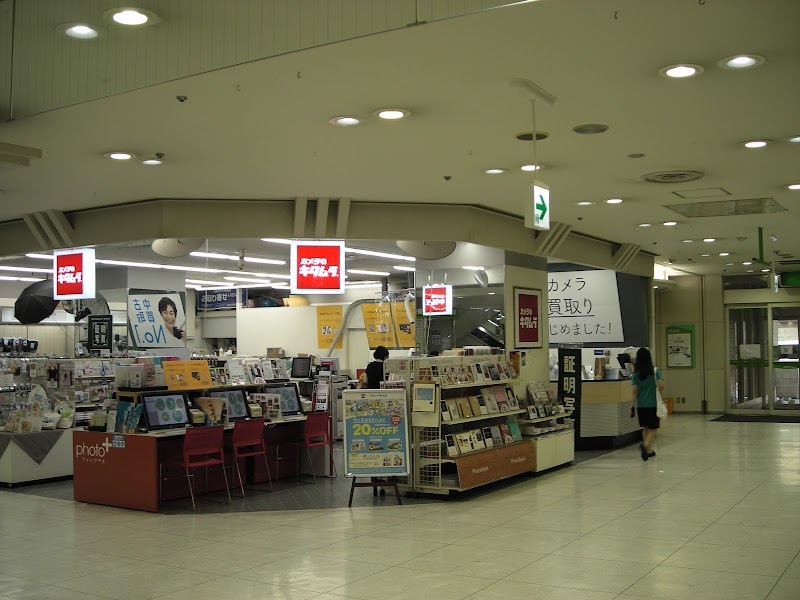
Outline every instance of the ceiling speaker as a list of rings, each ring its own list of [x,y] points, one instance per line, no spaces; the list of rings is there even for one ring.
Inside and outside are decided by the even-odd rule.
[[[151,245],[152,250],[160,256],[173,258],[186,256],[191,252],[196,250],[203,244],[205,240],[201,238],[163,238],[154,240]]]
[[[410,255],[423,260],[434,260],[443,258],[453,253],[456,248],[456,242],[452,241],[401,241],[396,242],[398,247]]]

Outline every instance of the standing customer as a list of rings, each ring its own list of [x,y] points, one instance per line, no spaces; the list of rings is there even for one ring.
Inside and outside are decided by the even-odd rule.
[[[376,389],[380,389],[380,384],[384,379],[384,360],[389,357],[389,352],[387,348],[383,346],[378,346],[373,353],[374,360],[368,364],[365,370],[366,379],[359,381],[359,388]]]
[[[657,390],[663,394],[664,382],[660,371],[654,368],[650,351],[645,348],[640,348],[637,353],[635,361],[635,371],[631,378],[632,388],[631,411],[631,418],[638,412],[638,418],[642,431],[643,441],[640,446],[642,460],[647,461],[649,457],[655,456],[652,446],[656,436],[656,432],[660,425],[660,420],[657,414]]]

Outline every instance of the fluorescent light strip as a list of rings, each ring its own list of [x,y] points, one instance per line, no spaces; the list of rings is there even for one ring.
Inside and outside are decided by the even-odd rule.
[[[347,272],[353,274],[371,275],[387,277],[391,274],[389,272],[379,271],[366,270],[356,269],[347,269]]]
[[[48,255],[36,253],[26,253],[25,257],[26,256],[30,258],[48,260],[52,261],[53,260],[53,256],[52,255]]]
[[[261,238],[261,241],[272,243],[288,245],[291,245],[292,241],[293,240],[281,238]]]
[[[374,283],[360,284],[355,283],[351,284],[345,284],[345,288],[348,289],[371,288],[380,288],[383,286],[379,283]]]
[[[382,252],[353,248],[345,247],[345,252],[362,255],[393,259],[413,262],[417,261],[415,257],[411,256]]]
[[[251,257],[245,256],[244,258],[244,262],[247,262],[263,264],[284,265],[286,264],[286,261],[274,259],[268,259],[255,257]]]
[[[462,268],[467,270],[480,271],[484,270],[486,269],[482,266],[463,266]]]
[[[401,271],[415,272],[415,267],[401,266],[393,266],[393,269]]]
[[[190,256],[201,258],[207,258],[234,261],[239,261],[241,256],[209,252],[194,251],[190,252]],[[281,265],[285,265],[286,261],[281,260],[251,257],[246,256],[242,258],[244,262],[249,262],[265,264]]]
[[[219,285],[225,283],[218,281],[203,280],[191,279],[185,279],[185,283],[195,285]]]
[[[233,281],[251,283],[263,283],[267,284],[271,281],[266,279],[262,281],[259,280],[241,277],[231,276],[226,276],[222,278],[228,281]]]
[[[31,273],[41,273],[52,274],[54,269],[35,268],[29,267],[7,266],[0,266],[0,271],[28,272]]]
[[[20,277],[8,276],[0,276],[0,280],[5,281],[14,281],[35,282],[42,281],[45,279],[41,278]]]

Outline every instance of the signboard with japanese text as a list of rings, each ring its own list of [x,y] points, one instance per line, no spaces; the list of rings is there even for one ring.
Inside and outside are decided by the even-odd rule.
[[[525,226],[537,230],[550,230],[550,192],[549,188],[539,181],[535,181],[532,187],[532,198],[528,200],[525,206]]]
[[[345,289],[345,247],[343,241],[300,241],[294,240],[291,246],[291,292],[297,294],[307,293],[324,294],[343,294]]]
[[[181,361],[169,360],[162,363],[166,387],[170,390],[176,390],[206,388],[212,386],[212,382],[209,365],[206,360],[193,360]]]
[[[414,348],[416,345],[415,323],[410,320],[403,301],[398,300],[392,303],[392,307],[394,319],[394,323],[397,340],[397,346],[400,348]],[[409,306],[409,310],[412,316],[416,314],[416,306],[415,302],[410,302]]]
[[[347,390],[343,392],[344,412],[344,442],[345,470],[346,475],[352,477],[379,477],[402,476],[409,474],[409,451],[406,390],[402,389],[389,389],[385,390]]]
[[[557,394],[567,409],[573,411],[571,417],[574,421],[576,447],[580,437],[581,400],[582,384],[582,374],[581,349],[577,348],[570,349],[566,348],[558,348],[558,364],[559,368]]]
[[[398,300],[393,302],[367,303],[361,305],[362,312],[369,348],[374,349],[380,345],[390,348],[412,348],[416,346],[415,331],[415,325],[409,319],[403,302]],[[415,304],[411,302],[410,309],[413,316],[415,309]]]
[[[201,291],[197,291],[196,300],[197,311],[208,311],[217,310],[236,309],[237,303],[237,288]]]
[[[667,368],[693,368],[695,365],[694,348],[695,326],[691,324],[674,325],[666,326],[667,364]]]
[[[607,343],[624,341],[616,274],[609,270],[590,270],[586,271],[554,272],[548,273],[548,314],[549,344],[567,343]]]
[[[516,328],[516,348],[540,348],[544,345],[541,331],[541,290],[518,288],[514,287],[514,304]]]
[[[96,294],[95,263],[95,248],[84,248],[81,249],[62,250],[53,252],[53,299],[60,300],[95,298]]]
[[[318,349],[329,349],[335,338],[342,326],[343,314],[343,309],[342,305],[324,305],[316,307]],[[335,347],[337,349],[343,349],[343,336],[340,336]]]
[[[128,293],[128,326],[131,344],[135,348],[174,348],[186,346],[186,325],[185,292],[171,292],[154,290],[130,289]]]
[[[113,326],[112,315],[104,315],[98,316],[90,315],[88,318],[88,336],[87,345],[89,350],[112,350]]]
[[[423,316],[452,315],[453,310],[452,295],[452,286],[440,284],[438,285],[423,286],[423,307]]]

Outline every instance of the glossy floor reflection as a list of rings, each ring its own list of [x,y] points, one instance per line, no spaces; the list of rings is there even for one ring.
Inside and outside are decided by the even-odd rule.
[[[152,514],[88,505],[28,494],[0,492],[0,599],[68,600],[110,598],[123,600],[306,599],[330,600],[352,598],[515,600],[697,599],[702,600],[798,600],[800,591],[800,428],[795,424],[711,422],[700,416],[680,416],[661,432],[655,459],[642,463],[635,445],[537,478],[524,478],[490,493],[458,501],[395,506],[391,503],[350,509]]]

